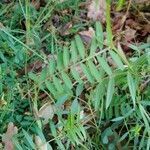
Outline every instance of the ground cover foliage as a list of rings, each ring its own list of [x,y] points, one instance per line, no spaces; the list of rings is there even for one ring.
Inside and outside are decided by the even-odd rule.
[[[150,4],[147,0],[141,1],[125,1],[121,0],[117,1],[91,0],[87,1],[83,0],[24,0],[2,0],[0,3],[0,149],[12,150],[15,149],[19,150],[34,149],[44,150],[55,149],[97,149],[120,150],[129,149],[150,150],[150,62],[149,11]]]

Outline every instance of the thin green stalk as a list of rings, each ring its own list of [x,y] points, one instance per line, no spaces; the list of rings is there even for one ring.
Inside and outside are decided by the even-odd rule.
[[[25,16],[26,22],[26,44],[29,45],[30,45],[30,39],[31,41],[30,34],[30,27],[31,29],[30,24],[30,4],[29,0],[26,0],[26,12]]]
[[[111,24],[110,9],[111,11],[110,2],[107,2],[106,5],[106,25],[107,39],[107,43],[110,48],[114,47],[113,46],[113,38]]]

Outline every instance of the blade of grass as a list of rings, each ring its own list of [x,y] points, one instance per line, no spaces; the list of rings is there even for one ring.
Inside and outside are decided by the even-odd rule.
[[[115,87],[115,83],[114,78],[111,77],[109,80],[108,85],[107,91],[106,102],[106,109],[108,109],[108,107],[109,107],[112,100],[113,95],[114,93]]]

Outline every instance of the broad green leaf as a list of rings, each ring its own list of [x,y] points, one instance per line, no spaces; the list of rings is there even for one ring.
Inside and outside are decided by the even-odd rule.
[[[90,60],[87,62],[91,73],[95,78],[98,82],[99,81],[101,80],[101,75],[99,71],[96,67],[96,65],[94,65],[94,63]]]
[[[150,42],[146,42],[148,43],[142,43],[142,45],[139,45],[139,49],[142,50],[149,48],[150,48]]]
[[[77,130],[80,130],[76,127],[73,128],[74,139],[78,145],[79,143],[80,145],[80,140],[82,140],[78,137]]]
[[[136,97],[136,88],[135,81],[129,71],[127,75],[127,80],[129,88],[130,93],[131,95],[131,99],[132,97],[134,108],[136,103],[136,101],[135,103]]]
[[[119,142],[123,141],[129,134],[129,132],[127,132],[120,137]]]
[[[148,64],[150,65],[150,48],[146,48],[145,51],[147,55]]]
[[[70,77],[64,72],[61,73],[62,77],[62,78],[64,82],[69,89],[73,89],[71,88],[73,87]]]
[[[123,117],[125,115],[125,111],[126,111],[125,108],[126,107],[125,102],[122,102],[121,109],[120,110],[121,110],[121,113]],[[125,110],[125,111],[124,110]]]
[[[35,73],[31,72],[28,73],[29,78],[36,82],[37,84],[38,80],[38,77]]]
[[[19,143],[17,139],[15,138],[12,139],[12,140],[15,147],[15,149],[19,150],[23,150],[23,149],[20,144],[22,143]]]
[[[56,107],[60,107],[61,106],[68,100],[68,96],[66,95],[63,96],[58,99],[57,98]]]
[[[118,11],[122,10],[123,6],[125,2],[125,0],[119,0],[117,3],[116,11],[117,10]]]
[[[32,149],[35,149],[35,145],[33,141],[32,136],[27,133],[23,128],[22,130],[24,135],[26,140],[27,140],[28,144],[30,145]]]
[[[150,138],[148,138],[147,146],[146,149],[149,150],[150,148]]]
[[[49,126],[51,130],[52,135],[55,137],[57,136],[56,126],[55,125],[51,119],[49,122]]]
[[[126,65],[130,66],[130,65],[123,50],[122,49],[120,44],[118,44],[117,50],[115,47],[114,49],[122,59]]]
[[[31,122],[27,121],[23,121],[19,123],[22,125],[20,126],[25,127],[29,127],[27,126],[31,125]]]
[[[107,110],[112,100],[113,95],[114,93],[115,87],[115,83],[114,78],[111,77],[109,80],[108,85],[107,91],[106,102],[106,108]]]
[[[79,127],[79,128],[84,137],[85,140],[87,137],[85,129],[81,124]]]
[[[144,106],[150,106],[150,101],[146,100],[141,101],[139,102]]]
[[[79,35],[76,35],[75,38],[77,48],[80,55],[83,60],[85,57],[86,52],[85,54],[85,48],[83,43],[82,40]]]
[[[145,57],[149,56],[145,53],[145,54],[141,56],[138,58],[135,59],[137,60],[133,60],[134,64],[133,62],[132,68],[135,70],[141,69],[139,68],[144,65],[147,61],[147,58]]]
[[[125,118],[121,116],[116,118],[115,118],[111,120],[111,121],[115,122],[120,121],[124,119]]]
[[[55,59],[51,59],[48,65],[49,73],[51,75],[55,72],[56,68],[56,63]]]
[[[45,68],[47,67],[43,68],[42,72],[41,72],[39,81],[42,83],[42,82],[46,80],[47,74],[47,68]]]
[[[61,150],[66,150],[63,144],[62,145],[62,141],[58,139],[56,139],[56,142]]]
[[[75,68],[71,68],[71,73],[74,79],[81,84],[82,82],[83,84],[83,82],[80,77],[79,73],[77,72]]]
[[[45,135],[44,137],[43,129],[41,127],[37,126],[37,124],[33,125],[34,132],[40,137],[43,142],[46,142]]]
[[[77,48],[74,40],[73,42],[72,40],[71,45],[71,59],[73,63],[77,62],[78,58]]]
[[[104,144],[108,144],[109,140],[108,141],[109,135],[110,137],[113,133],[112,129],[109,127],[107,128],[103,131],[101,135],[102,141]]]
[[[97,38],[99,48],[102,49],[103,47],[104,40],[103,33],[102,25],[98,20],[96,23],[96,40]]]
[[[102,99],[105,94],[105,85],[104,87],[103,83],[99,83],[96,88],[94,92],[94,96],[93,101],[95,110],[99,110],[100,108],[100,104]]]
[[[77,136],[78,134],[79,140],[80,138],[83,142],[85,140],[80,130],[78,128],[76,131]]]
[[[137,48],[139,47],[133,44],[130,44],[127,46],[133,50],[137,51],[139,54],[140,50],[141,49]]]
[[[0,50],[0,58],[5,64],[7,61],[7,60],[2,52]]]
[[[63,88],[62,84],[61,83],[60,79],[56,78],[58,77],[53,76],[53,82],[57,90],[61,93],[64,91]]]
[[[67,88],[69,87],[65,84],[63,84],[64,91],[64,95],[65,94],[70,97],[71,96],[72,98],[73,94],[73,89],[71,88]],[[72,86],[73,88],[73,83]],[[72,82],[72,81],[71,80],[71,82]]]
[[[147,128],[145,128],[142,134],[142,137],[140,141],[139,148],[138,150],[143,150],[143,146],[145,142],[145,137],[147,133]]]
[[[72,141],[72,145],[73,143],[75,147],[75,143],[74,143],[75,141],[78,145],[79,143],[79,139],[76,134],[75,129],[76,128],[72,128],[69,133],[69,137]]]
[[[96,39],[95,36],[92,40],[90,50],[90,55],[91,57],[94,53],[95,54],[97,47]]]
[[[110,49],[110,54],[112,58],[115,62],[119,68],[119,69],[124,70],[125,67],[124,66],[119,56],[117,55],[119,54],[117,54],[111,50]]]
[[[89,82],[93,83],[94,81],[94,79],[89,69],[85,64],[81,63],[81,67]]]
[[[149,131],[149,135],[150,133],[150,121],[149,119],[148,121],[149,117],[147,117],[147,114],[143,106],[139,104],[140,113],[141,113],[143,120],[145,124],[145,126]]]
[[[76,96],[80,96],[80,95],[84,89],[83,84],[78,84],[76,88]]]
[[[125,110],[124,114],[125,112],[124,117],[126,118],[130,116],[132,116],[132,115],[134,111],[134,109],[131,109],[128,111]]]
[[[114,106],[115,115],[117,118],[120,114],[120,109],[117,104]]]
[[[101,66],[108,75],[111,76],[112,75],[112,71],[106,60],[102,57],[101,56],[97,56],[97,58]]]
[[[58,52],[57,57],[57,68],[58,70],[62,70],[63,68],[63,53],[62,52]]]
[[[53,40],[55,40],[53,36],[51,36],[51,52],[53,55],[55,51],[54,47],[55,41]]]
[[[72,103],[71,108],[71,114],[73,115],[78,114],[79,110],[80,110],[80,106],[78,102],[77,98],[75,98]]]
[[[46,80],[48,81],[45,81],[46,86],[49,91],[54,95],[56,95],[56,89],[54,85],[54,83],[53,85],[50,81]]]
[[[110,105],[108,110],[107,111],[107,118],[109,119],[113,118],[113,110],[112,105]]]
[[[64,47],[63,56],[63,60],[65,68],[67,68],[69,65],[70,57],[70,53],[67,47]]]

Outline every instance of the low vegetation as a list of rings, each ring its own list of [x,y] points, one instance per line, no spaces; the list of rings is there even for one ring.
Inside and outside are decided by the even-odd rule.
[[[3,0],[0,4],[0,149],[13,150],[30,150],[35,149],[44,150],[59,149],[63,150],[72,149],[95,149],[122,150],[127,149],[150,150],[150,52],[149,19],[146,15],[148,4],[139,2],[135,5],[133,1],[126,2],[122,0],[112,2],[101,0],[94,1],[76,0],[19,0],[15,1]],[[140,17],[135,16],[139,12]]]

